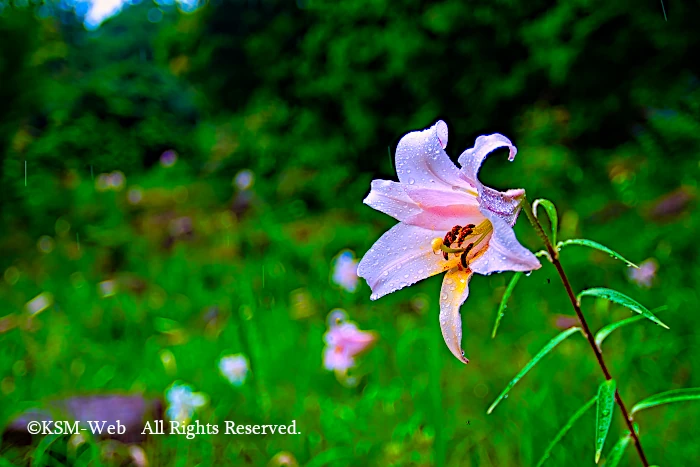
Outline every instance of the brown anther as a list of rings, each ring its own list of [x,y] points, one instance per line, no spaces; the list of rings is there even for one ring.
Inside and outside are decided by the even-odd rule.
[[[455,240],[461,229],[461,226],[458,225],[454,227],[445,235],[443,242],[445,246],[449,247]]]
[[[468,268],[468,264],[467,257],[470,252],[474,246],[474,243],[470,243],[465,249],[465,251],[461,254],[460,261],[461,265],[466,269]]]
[[[470,226],[464,226],[460,231],[459,235],[457,239],[457,244],[460,248],[466,237],[473,233],[473,228],[468,227]]]
[[[467,257],[466,252],[462,254],[460,258],[461,265],[465,268],[469,267],[468,266]]]

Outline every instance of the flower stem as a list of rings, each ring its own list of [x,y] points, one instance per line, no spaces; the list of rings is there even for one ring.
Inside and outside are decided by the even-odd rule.
[[[545,246],[549,254],[549,259],[555,267],[560,277],[581,325],[582,332],[586,338],[606,379],[611,381],[612,377],[607,367],[600,349],[597,345],[581,310],[579,301],[577,300],[567,276],[559,260],[558,251],[545,233],[540,223],[533,212],[530,204],[525,197],[522,199],[521,205],[528,219],[542,239]],[[641,461],[644,467],[648,467],[649,465],[641,445],[640,440],[634,428],[632,418],[627,409],[617,389],[615,395],[616,402],[620,409],[623,415],[627,426],[634,441],[635,446]]]

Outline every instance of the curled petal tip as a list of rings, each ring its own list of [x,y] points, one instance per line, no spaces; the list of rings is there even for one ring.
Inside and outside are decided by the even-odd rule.
[[[511,144],[509,147],[509,155],[508,160],[512,162],[517,154],[517,147]]]
[[[439,141],[442,148],[445,149],[447,145],[448,139],[448,129],[447,125],[444,121],[440,120],[435,123],[436,133]]]

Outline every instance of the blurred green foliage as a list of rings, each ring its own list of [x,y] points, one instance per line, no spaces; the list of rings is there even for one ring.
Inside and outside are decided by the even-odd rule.
[[[509,274],[474,278],[463,314],[468,367],[461,366],[444,346],[437,320],[438,277],[370,303],[366,283],[353,294],[329,285],[332,257],[347,247],[361,256],[395,221],[361,204],[373,178],[395,179],[391,154],[400,136],[443,119],[451,126],[448,152],[454,159],[480,135],[500,131],[520,148],[514,163],[492,156],[481,172],[482,181],[499,188],[525,187],[531,196],[554,200],[561,216],[559,238],[590,238],[613,248],[635,263],[653,257],[659,267],[651,289],[630,282],[623,264],[584,247],[564,250],[561,258],[577,290],[599,286],[619,289],[650,308],[667,304],[663,319],[670,332],[645,321],[619,330],[606,341],[605,355],[627,405],[667,389],[700,386],[697,310],[697,188],[700,142],[700,31],[696,26],[698,2],[667,4],[667,23],[658,3],[583,1],[391,2],[387,0],[307,1],[218,1],[185,15],[174,5],[143,0],[90,32],[60,3],[0,2],[0,267],[5,277],[0,283],[0,428],[19,412],[51,397],[98,391],[134,391],[158,396],[178,378],[210,396],[210,405],[196,416],[201,422],[288,423],[295,418],[302,436],[246,436],[152,437],[144,448],[152,465],[264,465],[281,451],[290,451],[300,465],[532,465],[572,413],[595,394],[602,377],[583,339],[572,337],[536,366],[490,417],[485,410],[502,388],[558,330],[555,322],[572,311],[550,265],[518,282],[495,341],[489,335]],[[700,455],[691,437],[700,407],[692,404],[654,408],[637,417],[648,458],[662,465],[691,465]],[[345,387],[321,366],[326,313],[339,306],[363,329],[376,330],[381,341],[359,361],[357,387]],[[588,413],[552,453],[551,465],[578,465],[594,456],[594,414]],[[220,356],[240,351],[250,356],[252,376],[240,390],[229,386],[216,369]],[[599,300],[583,305],[594,329],[630,315],[626,309]],[[34,451],[2,444],[0,455],[21,466]],[[54,304],[30,319],[25,304],[48,291]],[[515,230],[525,245],[538,250],[537,237],[522,219]],[[246,168],[256,177],[250,189],[238,189],[232,178]],[[603,457],[625,429],[616,413]],[[126,178],[123,186],[105,187],[102,175],[118,171]],[[169,149],[178,155],[173,166],[163,166],[160,156]],[[100,293],[107,280],[118,288],[112,297]],[[154,7],[165,12],[161,21],[148,20]],[[637,466],[632,448],[622,461]],[[164,351],[172,354],[175,364],[163,364]]]

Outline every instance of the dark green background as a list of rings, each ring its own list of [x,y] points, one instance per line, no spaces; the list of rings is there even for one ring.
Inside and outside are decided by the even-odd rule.
[[[480,134],[504,133],[519,147],[518,157],[510,165],[502,153],[488,160],[481,171],[482,182],[501,189],[524,187],[532,198],[551,198],[559,208],[561,239],[583,237],[606,244],[636,263],[653,257],[660,266],[653,287],[644,290],[629,280],[623,263],[579,246],[562,251],[562,260],[575,288],[615,287],[649,307],[669,306],[660,316],[670,331],[645,321],[617,331],[605,342],[604,354],[627,405],[664,390],[700,386],[698,347],[698,218],[696,204],[700,141],[700,4],[696,1],[666,3],[667,22],[659,1],[402,1],[218,1],[189,14],[144,0],[88,33],[74,13],[52,4],[2,2],[0,17],[0,258],[0,316],[20,324],[0,334],[0,428],[18,412],[53,397],[119,390],[157,396],[178,379],[209,395],[211,403],[196,416],[201,422],[288,423],[294,418],[303,436],[200,436],[194,440],[154,436],[145,447],[152,465],[265,465],[278,451],[290,451],[300,465],[388,465],[517,466],[534,464],[567,418],[596,393],[602,376],[583,338],[574,335],[540,363],[490,416],[485,410],[510,379],[557,332],[556,318],[573,312],[550,264],[518,283],[496,339],[490,337],[497,307],[511,273],[473,278],[470,297],[463,307],[464,347],[472,363],[464,367],[449,353],[440,334],[437,315],[440,278],[432,278],[371,303],[365,282],[352,294],[330,285],[331,258],[347,247],[360,256],[396,221],[361,204],[373,178],[395,179],[391,154],[401,135],[445,119],[450,129],[449,155],[454,159]],[[662,466],[694,465],[700,456],[696,437],[700,405],[691,403],[652,408],[636,417],[649,460]],[[343,307],[362,329],[375,330],[381,338],[356,369],[361,384],[346,389],[321,364],[326,313]],[[552,453],[551,465],[594,465],[594,411],[589,412]],[[250,357],[252,375],[240,390],[229,386],[216,370],[219,356],[241,351]],[[625,309],[587,298],[582,305],[594,329],[631,314]],[[127,181],[122,191],[97,192],[93,177],[121,170]],[[255,173],[251,200],[243,204],[231,179],[243,168]],[[43,291],[53,294],[54,304],[30,321],[24,305]],[[34,450],[2,444],[0,457],[22,466]],[[523,217],[515,228],[521,242],[535,251],[542,245]],[[173,219],[190,218],[192,235],[170,235]],[[623,420],[616,412],[605,453],[624,431]],[[97,283],[117,280],[117,295],[101,299]],[[176,150],[179,159],[171,169],[159,165],[163,151]],[[174,354],[177,370],[166,371],[159,357],[164,349]],[[130,205],[126,193],[135,186],[144,190],[142,203]],[[43,254],[37,246],[42,235],[53,238],[53,251]],[[622,465],[641,465],[630,447]],[[147,20],[153,7],[165,12],[159,23]],[[213,306],[219,318],[208,323]]]

